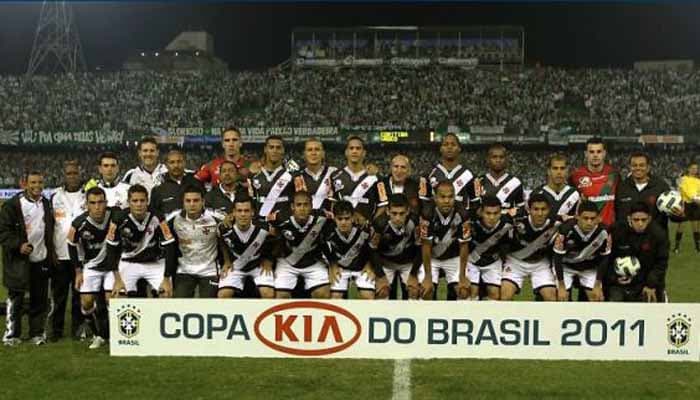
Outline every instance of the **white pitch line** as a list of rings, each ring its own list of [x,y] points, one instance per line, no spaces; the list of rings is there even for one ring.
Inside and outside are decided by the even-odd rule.
[[[411,359],[397,359],[394,364],[393,383],[392,396],[392,400],[411,400]]]

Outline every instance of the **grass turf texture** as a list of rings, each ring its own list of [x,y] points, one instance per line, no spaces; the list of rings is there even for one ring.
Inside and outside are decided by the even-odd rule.
[[[0,386],[3,399],[72,399],[84,393],[101,393],[106,397],[193,399],[235,398],[240,399],[391,399],[393,362],[381,360],[333,360],[198,358],[174,357],[110,358],[107,349],[89,351],[86,344],[65,339],[39,348],[26,343],[14,348],[0,347]],[[491,360],[414,360],[411,364],[412,396],[417,399],[548,398],[634,399],[695,398],[700,397],[700,363]],[[696,287],[700,280],[700,263],[691,243],[691,235],[686,231],[681,254],[672,255],[667,280],[671,302],[697,302],[700,297]],[[516,300],[532,300],[531,292],[527,287]],[[5,289],[0,287],[0,300],[5,298]],[[439,297],[444,299],[445,291],[442,284]]]

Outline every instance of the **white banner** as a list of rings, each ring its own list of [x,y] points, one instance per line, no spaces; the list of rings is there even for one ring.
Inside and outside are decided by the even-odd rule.
[[[316,357],[393,359],[416,358],[484,358],[700,361],[700,304],[551,303],[517,302],[457,302],[335,301],[293,300],[289,301],[194,299],[114,299],[110,305],[111,354],[117,356],[219,356],[242,357]]]

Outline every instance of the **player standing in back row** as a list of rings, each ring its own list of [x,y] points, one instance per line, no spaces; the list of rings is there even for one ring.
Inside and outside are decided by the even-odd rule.
[[[570,179],[571,185],[575,187],[580,193],[582,200],[590,201],[596,205],[600,214],[600,220],[607,230],[611,228],[615,221],[615,198],[616,192],[620,179],[619,172],[613,167],[605,162],[606,156],[606,146],[600,138],[595,137],[590,139],[586,143],[585,159],[586,164],[575,170],[571,175]]]

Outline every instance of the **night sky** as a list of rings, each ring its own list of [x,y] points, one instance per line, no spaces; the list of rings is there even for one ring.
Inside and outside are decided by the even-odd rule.
[[[128,55],[144,50],[163,49],[180,31],[204,29],[214,35],[217,55],[226,61],[232,69],[260,69],[278,64],[290,56],[290,32],[297,26],[425,25],[520,25],[526,29],[526,63],[561,66],[630,67],[634,61],[657,59],[692,59],[700,62],[700,4],[689,2],[653,4],[551,4],[406,4],[392,5],[348,4],[187,4],[127,3],[74,3],[74,9],[88,66],[92,69],[98,66],[108,69],[118,68]],[[20,73],[25,70],[39,14],[41,3],[0,4],[0,73]]]

